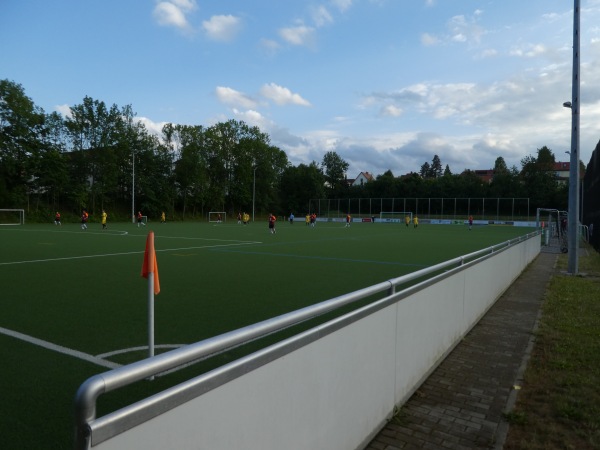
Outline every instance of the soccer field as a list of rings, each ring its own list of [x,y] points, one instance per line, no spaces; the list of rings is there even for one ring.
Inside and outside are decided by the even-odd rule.
[[[219,224],[197,223],[151,223],[142,228],[128,223],[111,223],[104,232],[99,224],[90,224],[88,230],[81,230],[79,224],[0,226],[0,308],[0,355],[4,364],[0,377],[3,393],[3,406],[0,421],[0,444],[4,448],[72,448],[73,399],[80,384],[92,375],[147,356],[147,281],[140,276],[147,233],[154,230],[161,290],[155,300],[155,342],[158,352],[198,341],[432,265],[531,232],[529,228],[505,226],[479,226],[470,231],[462,225],[421,225],[416,229],[399,224],[354,223],[348,228],[342,223],[318,222],[314,229],[302,223],[278,223],[276,235],[269,234],[266,222],[239,225],[234,221]],[[141,385],[124,393],[117,391],[100,400],[99,410],[110,409],[199,373],[199,367],[191,367],[178,374]],[[235,351],[220,357],[221,362],[237,357]]]

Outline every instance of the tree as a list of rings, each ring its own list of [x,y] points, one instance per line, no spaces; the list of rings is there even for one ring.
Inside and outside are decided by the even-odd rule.
[[[429,163],[427,162],[425,162],[421,167],[419,173],[420,176],[424,179],[429,178],[431,173],[431,167]]]
[[[494,167],[494,176],[508,173],[508,170],[507,166],[503,157],[498,157],[495,162]]]
[[[398,180],[394,176],[391,170],[388,170],[382,174],[377,176],[373,181],[367,184],[369,196],[375,197],[386,198],[393,198],[397,196],[398,190]]]
[[[204,140],[204,130],[202,126],[188,126],[178,125],[176,126],[165,126],[162,133],[168,137],[168,142],[172,142],[175,135],[180,145],[179,158],[175,167],[175,177],[178,188],[182,197],[182,213],[184,219],[189,202],[193,208],[194,215],[196,206],[200,205],[201,209],[204,203],[207,178],[206,174],[207,168],[207,164]]]
[[[536,164],[538,168],[542,171],[547,171],[549,172],[554,170],[555,157],[551,150],[547,146],[543,146],[543,147],[537,150],[537,155]]]
[[[50,147],[44,149],[41,155],[39,169],[36,171],[37,175],[38,192],[45,193],[48,197],[48,207],[54,210],[61,209],[61,194],[67,189],[68,183],[68,161],[64,154],[56,147]]]
[[[558,187],[555,174],[553,170],[555,158],[551,151],[545,146],[537,151],[537,158],[531,155],[529,155],[521,160],[521,168],[520,177],[523,182],[524,194],[531,199],[532,207],[551,208],[566,208],[566,202],[557,198]]]
[[[325,190],[324,183],[325,179],[321,169],[317,163],[313,161],[309,165],[299,164],[298,167],[289,165],[283,172],[281,180],[281,208],[287,213],[303,214],[308,212],[308,204],[311,199],[319,199],[325,197]]]
[[[76,153],[76,157],[72,160],[74,163],[75,197],[81,203],[80,208],[89,204],[93,213],[96,209],[96,200],[100,203],[99,208],[103,210],[106,199],[115,197],[117,192],[118,180],[118,158],[117,152],[122,126],[123,117],[116,104],[107,109],[105,102],[86,96],[81,104],[71,107],[71,116],[65,119],[66,128],[71,139],[72,148]]]
[[[349,165],[346,161],[341,158],[335,151],[329,151],[324,156],[321,165],[325,175],[325,180],[328,186],[328,190],[331,198],[342,196],[347,187],[345,183],[346,175]]]
[[[5,80],[0,80],[0,201],[3,205],[16,206],[22,205],[27,202],[33,180],[36,161],[39,162],[39,153],[42,146],[42,135],[44,128],[45,115],[42,109],[36,106],[30,98],[26,96],[22,86],[11,81]]]
[[[441,177],[443,173],[442,164],[440,159],[438,155],[436,155],[438,154],[434,155],[430,169],[430,174],[433,178],[437,178]]]
[[[518,171],[516,174],[514,170],[509,170],[503,158],[502,157],[498,157],[495,162],[494,169],[494,175],[490,185],[490,196],[498,198],[503,198],[520,197],[519,188],[520,186],[518,176]]]
[[[420,197],[420,195],[423,183],[423,179],[418,173],[411,172],[411,173],[400,177],[399,189],[398,196],[408,198],[415,198]]]

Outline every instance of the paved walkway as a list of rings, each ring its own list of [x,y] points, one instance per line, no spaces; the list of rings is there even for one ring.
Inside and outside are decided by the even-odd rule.
[[[558,249],[546,246],[543,251],[503,295],[466,337],[447,357],[402,408],[397,418],[391,420],[371,442],[365,450],[430,449],[502,449],[509,426],[503,419],[503,413],[510,410],[514,404],[523,373],[533,346],[532,334],[536,326],[544,293],[555,268]]]

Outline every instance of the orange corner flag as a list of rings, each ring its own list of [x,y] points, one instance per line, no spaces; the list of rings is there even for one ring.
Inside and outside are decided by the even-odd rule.
[[[154,284],[154,294],[158,294],[160,291],[160,287],[156,255],[154,245],[154,232],[150,231],[147,237],[146,245],[142,270],[141,276],[147,279],[149,274],[153,274]]]

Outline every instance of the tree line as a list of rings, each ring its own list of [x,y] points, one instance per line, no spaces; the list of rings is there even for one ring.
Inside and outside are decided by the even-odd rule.
[[[419,173],[396,176],[389,170],[363,186],[350,186],[347,175],[349,164],[334,151],[326,152],[322,161],[292,166],[283,150],[271,144],[269,135],[241,121],[231,120],[210,126],[165,124],[159,137],[151,132],[137,119],[131,105],[120,107],[87,96],[64,116],[56,112],[47,114],[26,95],[22,86],[10,80],[0,80],[0,208],[22,208],[28,211],[29,220],[47,220],[56,210],[77,216],[84,207],[94,215],[104,209],[111,212],[112,217],[126,219],[132,209],[157,218],[163,210],[171,217],[181,219],[204,217],[208,211],[274,213],[278,214],[305,213],[310,199],[325,198],[460,198],[529,197],[533,206],[566,208],[568,187],[556,183],[553,167],[555,159],[550,149],[544,147],[521,161],[521,169],[507,167],[502,157],[497,157],[492,183],[486,183],[472,171],[452,174],[448,165],[443,170],[439,155],[423,164]]]

